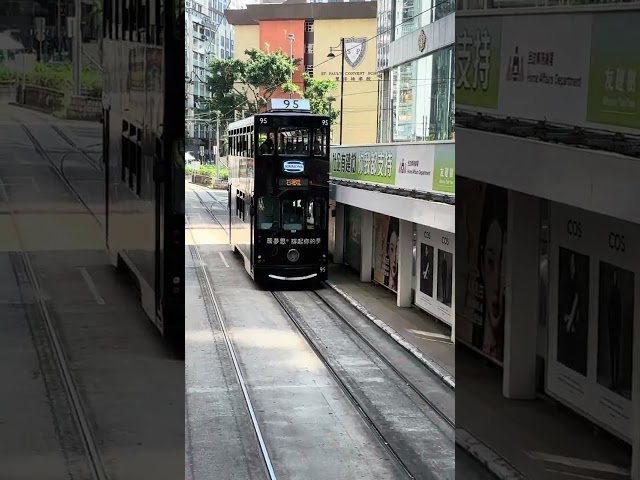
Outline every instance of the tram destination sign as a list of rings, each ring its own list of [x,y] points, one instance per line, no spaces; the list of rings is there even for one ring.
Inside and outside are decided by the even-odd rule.
[[[309,180],[306,178],[279,178],[279,186],[286,188],[304,188],[309,186]]]

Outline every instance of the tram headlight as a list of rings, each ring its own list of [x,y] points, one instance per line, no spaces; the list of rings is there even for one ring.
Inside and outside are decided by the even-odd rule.
[[[300,257],[300,253],[295,249],[290,249],[287,253],[287,259],[291,262],[297,262]]]

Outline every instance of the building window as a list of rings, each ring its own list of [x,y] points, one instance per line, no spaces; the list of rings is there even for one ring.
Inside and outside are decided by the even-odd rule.
[[[308,54],[313,54],[314,52],[314,44],[306,44],[305,47],[305,53]]]
[[[454,94],[454,73],[453,48],[446,48],[429,55],[391,69],[391,82],[390,101],[391,141],[423,141],[448,140],[453,138],[454,128],[452,109],[453,105],[452,99]]]
[[[305,65],[304,67],[304,71],[312,77],[313,77],[313,65]]]
[[[305,23],[305,32],[314,32],[314,22],[312,21],[306,20]]]

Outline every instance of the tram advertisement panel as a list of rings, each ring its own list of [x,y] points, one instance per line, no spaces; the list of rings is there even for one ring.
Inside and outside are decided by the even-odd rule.
[[[636,225],[564,205],[552,204],[550,211],[550,224],[551,230],[548,365],[546,387],[549,394],[571,407],[590,417],[604,428],[623,439],[629,440],[631,436],[633,343],[639,340],[638,314],[636,306],[639,290],[636,278],[639,272],[640,258],[637,247],[640,237],[640,228]]]
[[[452,300],[455,295],[455,284],[453,276],[454,269],[455,235],[451,233],[429,227],[417,225],[417,234],[418,248],[416,252],[416,267],[418,274],[416,275],[415,304],[435,316],[449,325],[453,325]]]
[[[464,178],[459,178],[468,194],[456,201],[456,231],[458,246],[456,262],[462,262],[463,267],[457,270],[462,277],[456,279],[457,289],[457,305],[462,306],[456,310],[456,340],[466,344],[500,365],[503,361],[505,306],[505,252],[508,245],[507,228],[508,195],[506,189]]]
[[[374,213],[374,281],[397,293],[397,276],[398,272],[397,263],[397,250],[399,231],[399,219],[376,213]]]

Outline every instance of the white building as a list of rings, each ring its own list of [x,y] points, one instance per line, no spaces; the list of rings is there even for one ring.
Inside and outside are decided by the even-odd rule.
[[[185,0],[185,80],[188,80],[185,110],[188,131],[187,137],[199,139],[205,139],[209,138],[208,124],[194,119],[195,105],[199,98],[206,98],[208,94],[205,83],[200,80],[206,80],[208,65],[212,58],[234,58],[234,36],[233,27],[229,25],[224,15],[224,10],[229,8],[240,9],[244,3],[240,0]]]

